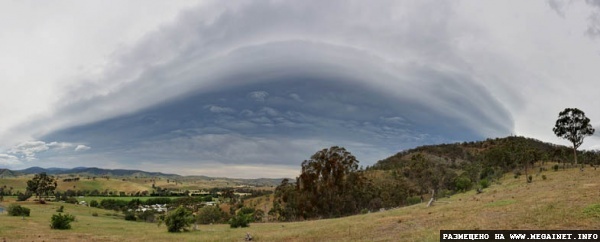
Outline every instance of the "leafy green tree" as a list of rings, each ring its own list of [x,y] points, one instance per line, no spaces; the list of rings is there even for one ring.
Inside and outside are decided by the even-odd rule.
[[[201,224],[205,224],[218,223],[223,221],[227,216],[228,215],[217,206],[206,206],[199,209],[198,212],[197,218],[197,222]]]
[[[576,108],[567,108],[558,114],[559,116],[553,129],[554,133],[559,137],[569,140],[573,145],[573,150],[575,163],[577,166],[577,148],[582,144],[585,137],[589,136],[594,134],[595,130],[590,123],[590,119],[586,117],[584,112]]]
[[[330,148],[319,151],[312,156],[310,160],[305,160],[302,164],[302,170],[301,174],[297,179],[295,186],[290,184],[288,180],[284,180],[280,186],[275,190],[276,199],[275,203],[282,205],[277,208],[280,218],[287,220],[292,220],[296,218],[329,217],[335,217],[359,213],[361,207],[366,207],[371,199],[364,196],[365,186],[367,182],[358,166],[359,161],[349,152],[341,147],[334,146]]]
[[[43,202],[42,197],[46,197],[52,193],[53,193],[57,186],[57,179],[52,176],[48,176],[45,172],[35,175],[33,179],[27,181],[27,190],[35,194],[38,199],[39,197],[41,203]]]
[[[190,226],[194,223],[194,219],[192,215],[192,212],[180,205],[179,207],[172,211],[165,217],[164,221],[167,226],[168,232],[173,232],[188,231]]]
[[[232,217],[229,221],[230,227],[233,228],[244,227],[248,227],[250,222],[251,222],[252,218],[251,214],[239,213],[238,214]]]
[[[472,181],[469,178],[469,177],[463,175],[458,177],[454,179],[456,190],[458,191],[462,191],[460,192],[466,191],[470,189],[472,185]]]
[[[58,213],[60,214],[56,214],[52,215],[51,219],[51,223],[50,225],[51,229],[56,229],[63,230],[70,229],[71,227],[70,223],[76,220],[74,215],[66,214],[62,215],[64,214]]]

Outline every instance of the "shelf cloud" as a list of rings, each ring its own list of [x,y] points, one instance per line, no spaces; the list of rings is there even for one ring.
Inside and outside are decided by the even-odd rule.
[[[222,174],[229,168],[250,167],[231,177],[274,176],[274,172],[262,173],[260,167],[268,166],[285,176],[296,176],[301,162],[320,149],[334,145],[346,146],[366,166],[404,149],[426,144],[475,140],[518,134],[559,143],[550,130],[559,111],[568,106],[579,106],[594,122],[598,102],[592,88],[599,73],[594,65],[600,58],[595,32],[598,7],[593,1],[564,3],[556,1],[521,2],[515,6],[506,6],[503,1],[482,2],[472,1],[381,1],[367,3],[362,1],[263,1],[247,2],[204,1],[199,3],[181,2],[158,17],[135,14],[129,30],[116,30],[116,25],[99,22],[86,26],[74,26],[69,34],[47,26],[33,15],[29,22],[44,30],[65,49],[79,41],[77,33],[95,33],[99,35],[124,31],[122,42],[106,39],[94,53],[93,45],[82,47],[91,59],[84,61],[75,57],[56,61],[57,52],[43,50],[40,64],[33,60],[23,62],[35,69],[54,60],[58,68],[42,76],[28,76],[40,81],[18,82],[29,77],[14,66],[9,74],[2,74],[10,88],[24,95],[6,95],[0,105],[0,111],[10,115],[0,126],[0,163],[12,168],[51,163],[55,166],[93,166],[110,165],[114,168],[157,169],[171,173]],[[17,43],[18,38],[30,38],[40,33],[33,30],[0,42],[0,48],[27,48],[27,43]],[[51,16],[49,23],[64,25],[47,5],[40,16]],[[159,2],[141,3],[150,13],[164,7]],[[15,3],[5,9],[28,9]],[[107,11],[115,7],[100,5],[98,11]],[[19,60],[27,55],[10,52]],[[59,144],[69,144],[69,149],[58,149]],[[119,15],[111,17],[116,23],[124,17]],[[132,10],[140,6],[122,3]],[[9,63],[10,59],[1,58],[0,63]],[[598,140],[590,139],[590,148]],[[587,18],[574,12],[585,12]]]

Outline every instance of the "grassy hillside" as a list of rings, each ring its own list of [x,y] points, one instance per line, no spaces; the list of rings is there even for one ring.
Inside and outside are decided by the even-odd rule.
[[[588,167],[582,172],[576,169],[553,171],[549,169],[534,177],[532,183],[527,183],[523,175],[517,180],[509,173],[479,195],[473,191],[457,194],[449,198],[440,199],[431,207],[427,208],[424,203],[385,211],[336,219],[286,223],[253,223],[249,228],[239,229],[231,229],[226,225],[211,225],[199,226],[199,231],[171,234],[166,232],[165,226],[159,227],[155,224],[127,221],[110,211],[66,204],[52,203],[45,205],[34,204],[27,202],[21,204],[32,209],[31,216],[23,220],[19,217],[9,217],[5,213],[0,215],[0,238],[9,241],[19,240],[36,241],[124,241],[242,241],[246,232],[250,232],[257,241],[415,241],[437,241],[440,229],[597,229],[600,225],[600,171]],[[55,231],[49,229],[49,219],[59,205],[65,205],[65,212],[77,215],[77,221],[73,223],[73,229],[68,231]],[[15,201],[5,201],[0,204],[5,207]],[[92,212],[97,212],[99,217],[92,216]],[[549,163],[544,165],[547,169],[553,164]],[[544,174],[548,179],[541,179]]]

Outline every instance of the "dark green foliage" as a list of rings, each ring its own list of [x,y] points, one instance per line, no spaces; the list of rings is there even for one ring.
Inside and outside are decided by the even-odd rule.
[[[150,198],[143,202],[144,205],[164,204],[170,204],[172,203],[172,199],[167,197],[158,197],[156,198]]]
[[[112,199],[102,199],[99,206],[101,208],[113,210],[118,211],[124,211],[128,209],[129,207],[129,202],[124,200]]]
[[[585,137],[590,136],[594,134],[595,130],[590,123],[590,119],[586,117],[584,112],[576,108],[567,108],[560,113],[553,130],[556,136],[569,140],[572,144],[574,156],[575,164],[577,164],[577,154],[576,149],[582,144]]]
[[[157,212],[153,210],[148,210],[141,212],[137,212],[136,214],[139,221],[142,221],[151,223],[155,222]]]
[[[542,175],[542,179],[545,180],[547,179],[547,176],[546,175]]]
[[[560,165],[556,164],[552,167],[554,171],[558,171],[559,170],[559,166]]]
[[[35,175],[33,179],[27,181],[27,191],[29,191],[36,195],[41,201],[43,197],[47,197],[49,195],[53,193],[57,186],[57,180],[52,176],[48,176],[45,172]]]
[[[358,168],[358,160],[343,148],[335,146],[328,149],[324,149],[314,154],[310,160],[305,160],[302,164],[302,171],[295,184],[291,184],[286,178],[276,190],[274,204],[279,205],[270,213],[277,214],[279,219],[288,220],[305,219],[319,217],[336,217],[357,214],[362,208],[367,207],[372,198],[368,193],[367,180]]]
[[[73,204],[77,204],[78,202],[78,200],[74,197],[69,197],[64,201],[67,203]]]
[[[89,205],[91,206],[89,207],[98,207],[99,205],[99,203],[95,200],[91,200]]]
[[[472,182],[468,177],[464,176],[460,176],[455,179],[455,187],[457,190],[458,191],[465,191],[470,190],[471,186],[472,186]]]
[[[490,185],[490,184],[489,180],[485,179],[481,179],[483,180],[480,180],[479,184],[482,189],[488,188]]]
[[[180,206],[174,210],[170,212],[165,217],[164,221],[166,225],[169,232],[176,232],[187,231],[189,227],[190,227],[194,220],[193,215],[192,217],[192,212],[182,206]]]
[[[412,205],[417,204],[422,202],[420,196],[414,196],[407,198],[407,201],[408,205]]]
[[[256,209],[252,215],[253,216],[252,221],[253,222],[261,222],[263,220],[265,213],[263,210],[259,209],[257,209],[257,211]]]
[[[135,213],[131,212],[125,212],[124,215],[125,215],[124,218],[125,220],[130,221],[136,221],[136,218]]]
[[[206,224],[219,223],[224,222],[227,217],[227,213],[223,211],[217,206],[207,206],[200,208],[198,211],[197,218],[197,222],[201,224]]]
[[[55,211],[60,213],[64,212],[64,206],[61,206]]]
[[[71,222],[75,221],[75,216],[68,214],[64,214],[58,213],[60,214],[56,214],[52,215],[51,219],[51,223],[50,225],[51,229],[56,229],[63,230],[70,229],[71,227]]]
[[[25,201],[31,197],[32,195],[32,193],[28,191],[24,193],[18,193],[17,196],[17,201]]]
[[[252,219],[251,215],[247,214],[239,213],[231,218],[229,221],[230,227],[233,228],[244,227],[248,227]]]
[[[243,214],[248,214],[252,215],[255,211],[255,209],[250,207],[243,207],[237,212]]]
[[[530,183],[531,183],[533,178],[532,175],[529,175],[527,178],[527,182]]]
[[[12,204],[8,207],[7,211],[10,216],[30,216],[30,209],[16,204]]]

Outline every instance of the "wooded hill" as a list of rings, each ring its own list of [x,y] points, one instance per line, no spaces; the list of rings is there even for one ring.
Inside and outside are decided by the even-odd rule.
[[[534,157],[528,157],[541,161],[571,162],[573,158],[572,149],[571,147],[544,142],[535,139],[517,136],[508,136],[510,137],[490,139],[482,141],[420,146],[416,148],[403,151],[383,160],[379,161],[371,168],[381,170],[388,170],[403,167],[405,162],[411,159],[414,154],[419,153],[427,155],[427,157],[444,164],[460,167],[465,164],[478,163],[485,163],[482,165],[498,166],[506,168],[518,166],[518,162],[526,158],[530,155],[537,155]],[[583,157],[583,163],[590,163],[597,164],[599,160],[598,152],[594,151],[578,151],[579,156]]]
[[[287,221],[345,216],[365,212],[410,205],[435,198],[444,197],[474,189],[481,191],[508,173],[518,178],[524,174],[524,182],[531,182],[532,174],[538,175],[547,168],[541,166],[546,162],[553,162],[551,169],[557,170],[572,167],[573,155],[572,148],[523,137],[510,136],[504,138],[488,139],[484,141],[422,146],[401,152],[364,169],[357,169],[358,161],[343,148],[334,147],[320,151],[302,163],[302,174],[294,181],[285,180],[276,190],[272,211],[268,212],[279,220]],[[600,160],[600,153],[593,151],[579,151],[580,165],[597,165]]]
[[[564,169],[573,166],[573,152],[571,147],[553,144],[529,138],[513,136],[503,138],[489,139],[483,141],[423,146],[401,152],[383,160],[368,168],[366,173],[378,187],[394,187],[404,192],[400,194],[391,190],[386,193],[396,194],[396,198],[405,201],[394,205],[407,205],[423,199],[422,195],[435,191],[437,198],[472,189],[482,189],[486,188],[505,174],[510,173],[516,177],[524,175],[527,180],[531,174],[539,174],[545,169],[540,166],[546,162],[556,162],[552,169]],[[581,164],[596,166],[600,163],[600,151],[578,151],[578,155]],[[383,194],[382,198],[386,198],[387,194]],[[419,196],[418,200],[415,196]]]

